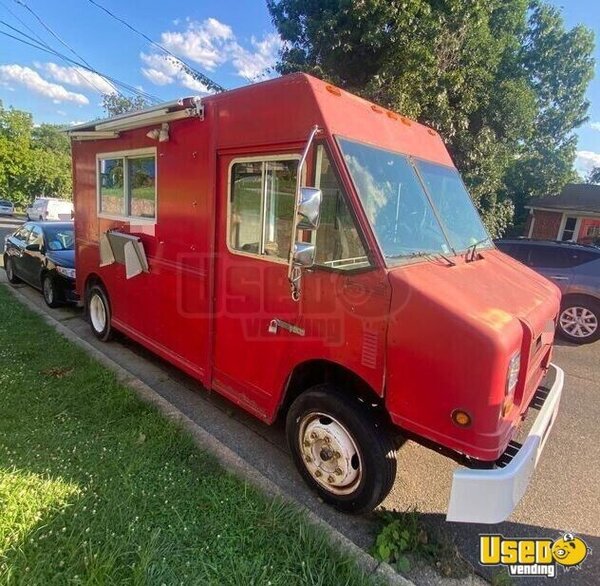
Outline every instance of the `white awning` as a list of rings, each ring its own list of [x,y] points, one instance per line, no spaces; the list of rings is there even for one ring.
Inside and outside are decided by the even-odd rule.
[[[118,137],[120,132],[191,117],[195,117],[204,120],[204,109],[199,96],[180,99],[137,111],[119,115],[108,119],[98,120],[74,126],[67,130],[68,135],[74,140],[93,140],[110,139]]]

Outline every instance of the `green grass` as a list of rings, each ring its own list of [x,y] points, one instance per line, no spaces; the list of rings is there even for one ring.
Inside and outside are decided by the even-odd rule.
[[[302,513],[281,501],[269,499],[241,480],[225,472],[212,458],[198,450],[190,438],[139,400],[108,371],[18,303],[5,288],[0,285],[0,364],[0,584],[213,584],[217,585],[370,584],[351,558],[336,551],[322,532],[309,525]]]

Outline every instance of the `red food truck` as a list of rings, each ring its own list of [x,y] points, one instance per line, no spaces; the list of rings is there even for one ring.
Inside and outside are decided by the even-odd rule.
[[[347,512],[371,510],[385,498],[395,481],[397,437],[407,437],[446,453],[461,464],[454,473],[447,518],[454,521],[494,523],[506,519],[524,493],[556,415],[563,384],[563,372],[551,363],[553,335],[561,295],[555,285],[495,249],[439,135],[433,130],[309,76],[295,74],[200,99],[188,98],[72,128],[76,245],[77,286],[94,334],[103,341],[118,330],[266,422],[285,416],[290,451],[301,476],[326,501]],[[514,441],[526,415],[535,422],[519,443]]]

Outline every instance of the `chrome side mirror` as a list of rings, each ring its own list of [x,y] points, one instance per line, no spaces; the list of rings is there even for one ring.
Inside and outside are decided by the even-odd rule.
[[[320,128],[315,124],[310,132],[297,168],[295,205],[294,205],[288,266],[288,278],[291,289],[291,296],[294,301],[299,301],[301,289],[302,268],[313,266],[315,257],[315,245],[297,241],[299,230],[315,231],[319,225],[322,194],[319,189],[301,186],[302,174],[311,145]]]
[[[319,227],[322,198],[322,193],[320,189],[311,187],[301,187],[299,197],[297,212],[297,230],[315,230]]]
[[[294,246],[293,255],[293,264],[298,267],[311,267],[314,263],[316,250],[314,245],[309,243],[299,242],[295,242]]]

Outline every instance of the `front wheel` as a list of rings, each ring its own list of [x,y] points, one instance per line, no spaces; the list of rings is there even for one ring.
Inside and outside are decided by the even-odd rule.
[[[16,275],[14,269],[14,261],[8,256],[4,256],[4,266],[6,273],[8,281],[12,284],[16,284],[20,282],[20,279]]]
[[[57,289],[56,281],[49,275],[45,275],[42,280],[42,291],[44,299],[47,305],[51,308],[55,308],[60,305],[58,287]]]
[[[102,287],[98,285],[93,285],[90,289],[87,296],[87,313],[92,332],[100,340],[104,342],[108,341],[112,336],[111,313],[107,295]]]
[[[581,344],[590,343],[600,339],[600,302],[588,297],[582,296],[574,296],[564,299],[558,321],[558,332],[563,339],[576,344]]]
[[[316,386],[299,396],[290,407],[286,422],[287,438],[295,464],[303,478],[321,497],[324,501],[345,512],[359,513],[372,510],[386,497],[393,485],[396,474],[396,453],[391,437],[384,423],[357,400],[352,399],[331,385],[323,384]]]

